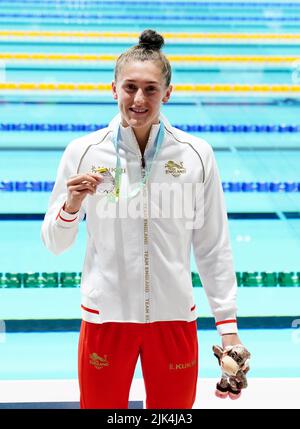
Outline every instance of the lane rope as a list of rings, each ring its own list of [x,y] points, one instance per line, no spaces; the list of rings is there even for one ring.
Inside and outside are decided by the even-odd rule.
[[[300,7],[300,2],[263,2],[258,1],[254,2],[239,2],[221,1],[223,2],[207,1],[202,2],[200,1],[182,2],[178,1],[165,1],[163,2],[154,0],[152,1],[146,1],[140,0],[133,1],[127,0],[125,5],[136,5],[140,8],[140,5],[153,7],[153,5],[165,7],[168,6],[181,6],[188,7],[201,6],[205,7],[210,6],[218,6],[216,7],[224,6],[243,7],[248,8],[249,6],[254,7],[286,7]],[[51,4],[56,6],[60,5],[67,6],[78,6],[78,1],[74,0],[45,0],[41,1],[27,0],[10,0],[9,2],[1,1],[2,4],[24,4],[45,5],[43,4],[49,5]],[[100,5],[105,6],[110,5],[124,6],[124,1],[120,1],[114,0],[108,1],[88,0],[90,1],[80,0],[80,7],[94,5]]]
[[[285,63],[289,64],[299,60],[300,64],[300,58],[296,56],[248,56],[208,55],[166,55],[170,62],[200,62],[217,63],[221,62],[248,63],[246,62],[255,63],[272,64]],[[10,60],[47,61],[95,61],[116,61],[119,55],[109,54],[73,54],[51,53],[48,54],[44,53],[0,53],[0,60]]]
[[[251,182],[222,182],[223,192],[238,192],[249,193],[253,192],[264,193],[296,193],[300,192],[300,182],[287,181],[285,182],[255,182],[249,181]],[[20,181],[2,180],[0,183],[0,192],[51,192],[54,185],[54,181]]]
[[[132,14],[118,15],[87,13],[82,14],[66,13],[62,14],[58,13],[0,13],[0,18],[23,19],[37,19],[41,20],[52,19],[59,19],[63,20],[61,24],[65,24],[65,20],[68,20],[67,25],[69,25],[73,21],[78,22],[78,20],[85,21],[88,23],[93,22],[116,21],[126,21],[130,22],[143,21],[177,21],[181,21],[205,22],[209,21],[218,22],[281,22],[285,23],[294,22],[300,22],[300,17],[295,15],[287,16],[235,16],[213,15],[202,16],[196,15],[184,15],[186,16],[171,15],[166,10],[166,15],[162,15],[163,11],[158,15],[136,15]]]
[[[242,2],[222,1],[218,2],[214,1],[194,1],[186,2],[176,1],[172,1],[165,0],[164,2],[155,0],[151,1],[147,1],[139,0],[133,1],[127,0],[125,5],[136,5],[140,7],[140,5],[146,5],[153,6],[153,4],[164,7],[168,5],[192,7],[197,6],[201,6],[205,7],[210,6],[231,6],[236,7],[236,6],[248,8],[250,6],[266,7],[267,6],[277,6],[288,7],[292,6],[295,7],[300,6],[300,3],[295,1],[291,2],[290,1],[284,2],[276,2],[252,1]],[[66,6],[64,5],[78,6],[78,1],[74,0],[45,0],[41,1],[27,0],[10,0],[9,2],[5,1],[0,2],[3,4],[8,4],[15,3],[23,5],[24,4],[31,4],[40,5],[45,4],[49,5],[52,4],[56,6],[60,4]],[[89,1],[80,0],[80,8],[85,5],[89,6],[92,5],[118,5],[124,6],[124,1],[110,0],[111,1],[88,0]]]
[[[284,124],[173,124],[174,127],[186,132],[218,133],[296,133],[300,132],[300,125]],[[0,123],[0,131],[5,132],[66,132],[92,132],[107,127],[109,124],[100,124],[56,123]]]
[[[187,83],[181,84],[173,84],[174,92],[186,93],[238,93],[242,92],[247,93],[296,93],[300,92],[300,85],[296,84],[237,84],[226,83],[206,84],[199,84]],[[0,90],[5,91],[17,90],[18,91],[76,91],[101,92],[111,91],[111,83],[83,83],[67,82],[63,83],[45,82],[0,82]]]
[[[0,288],[41,288],[48,287],[52,288],[63,287],[80,287],[82,272],[74,272],[0,272]],[[238,287],[300,287],[300,272],[294,271],[245,271],[243,272],[235,272]],[[192,271],[191,276],[193,287],[202,287],[202,283],[198,273]]]
[[[223,43],[227,41],[231,42],[257,40],[261,42],[272,42],[281,43],[285,42],[294,43],[298,43],[300,37],[300,33],[284,33],[280,34],[272,33],[216,33],[192,33],[180,32],[176,33],[170,32],[161,33],[168,42],[177,42],[180,40],[190,43],[197,41],[215,41],[219,43]],[[0,38],[27,38],[46,39],[50,38],[63,39],[69,38],[74,39],[100,39],[116,41],[121,40],[131,41],[135,43],[138,39],[140,33],[134,32],[103,32],[97,31],[93,32],[73,31],[51,31],[29,30],[0,30]]]

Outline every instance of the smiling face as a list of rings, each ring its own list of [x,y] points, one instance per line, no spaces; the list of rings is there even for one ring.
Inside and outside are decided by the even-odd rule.
[[[167,102],[170,96],[172,90],[172,86],[167,87],[160,68],[154,61],[131,61],[123,66],[116,82],[112,82],[112,89],[114,99],[118,100],[118,104],[122,119],[122,126],[130,126],[139,132],[150,130],[152,124],[158,123],[161,103]]]

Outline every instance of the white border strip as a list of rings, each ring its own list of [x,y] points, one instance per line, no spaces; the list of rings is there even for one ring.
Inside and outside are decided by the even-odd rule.
[[[226,409],[300,409],[300,378],[249,378],[248,379],[249,387],[243,391],[241,398],[235,401],[228,399],[219,399],[214,396],[215,385],[218,379],[213,378],[198,378],[198,385],[196,401],[194,407],[196,409],[215,409],[219,408]],[[79,401],[79,390],[77,380],[14,380],[0,381],[0,403],[43,402],[75,402]],[[145,401],[145,396],[144,384],[142,379],[134,379],[131,388],[129,401]]]

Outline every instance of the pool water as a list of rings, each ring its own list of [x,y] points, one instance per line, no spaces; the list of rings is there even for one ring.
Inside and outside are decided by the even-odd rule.
[[[77,379],[77,358],[78,332],[69,332],[67,333],[16,333],[6,334],[5,341],[0,343],[0,380],[63,379]],[[241,339],[251,351],[251,369],[249,373],[249,377],[279,378],[300,377],[299,361],[300,357],[300,330],[294,329],[270,330],[261,329],[257,330],[241,330]],[[219,344],[219,338],[215,331],[198,331],[199,353],[199,378],[215,378],[219,376],[219,370],[216,359],[211,350],[213,344]],[[140,362],[138,362],[134,377],[142,378]]]
[[[114,60],[66,59],[67,54],[112,54],[116,56],[135,43],[140,32],[145,28],[152,28],[166,35],[165,53],[171,58],[174,84],[216,84],[267,85],[264,92],[244,90],[239,93],[227,88],[223,94],[217,91],[174,91],[169,103],[162,107],[162,111],[175,126],[184,128],[194,125],[208,126],[206,130],[190,132],[207,141],[213,147],[222,182],[299,182],[300,138],[299,62],[300,58],[300,1],[181,1],[90,1],[72,2],[64,1],[12,0],[0,2],[0,190],[5,181],[53,181],[63,150],[70,141],[88,133],[79,126],[99,128],[106,126],[118,109],[109,91],[79,91],[21,89],[15,84],[34,83],[94,83],[109,84],[113,78]],[[229,218],[229,228],[236,271],[299,271],[300,239],[300,188],[294,192],[224,192]],[[41,222],[49,201],[50,192],[0,192],[0,272],[43,272],[82,271],[86,238],[84,222],[80,225],[78,238],[73,248],[57,257],[49,253],[40,240]],[[240,289],[239,304],[241,315],[294,317],[295,326],[278,329],[241,329],[240,337],[252,353],[250,377],[300,377],[300,340],[297,320],[300,319],[299,288],[287,289],[276,287],[266,291],[258,288]],[[77,379],[77,354],[78,332],[0,333],[0,380]],[[0,290],[0,320],[52,319],[61,316],[57,302],[61,289],[50,291],[46,302],[44,291],[4,290]],[[199,377],[219,377],[219,371],[210,347],[221,342],[215,331],[199,329]],[[66,319],[80,318],[75,305],[80,296],[70,292],[70,308],[66,313]],[[199,313],[208,318],[209,310],[201,295]],[[246,129],[231,132],[227,126],[242,126]],[[141,369],[138,363],[134,378],[142,378]],[[288,85],[287,89],[277,91],[273,84]],[[191,271],[198,271],[192,254]],[[31,125],[40,127],[38,131],[26,131]],[[46,58],[48,54],[60,55],[60,59]],[[32,306],[28,304],[31,292],[35,300]],[[223,128],[218,131],[208,128],[217,125]],[[14,88],[6,89],[5,84],[13,84]],[[39,58],[31,58],[31,54],[41,54]],[[183,56],[179,61],[175,59],[176,54]],[[22,123],[23,130],[16,129]]]

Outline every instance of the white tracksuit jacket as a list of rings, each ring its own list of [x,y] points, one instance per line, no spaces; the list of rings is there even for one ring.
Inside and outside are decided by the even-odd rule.
[[[191,321],[197,319],[190,269],[190,254],[193,247],[199,274],[220,334],[237,332],[236,315],[236,297],[237,287],[229,238],[227,217],[222,186],[213,152],[208,142],[172,127],[164,116],[159,117],[164,126],[164,140],[151,169],[150,177],[145,186],[137,187],[144,174],[143,164],[149,162],[149,153],[159,129],[159,124],[152,126],[143,161],[132,127],[120,127],[120,155],[122,174],[120,200],[111,202],[104,192],[86,196],[78,214],[69,214],[62,209],[67,195],[66,181],[70,176],[94,171],[102,167],[108,168],[114,177],[116,165],[116,152],[112,138],[112,130],[121,122],[118,114],[107,127],[74,140],[67,147],[62,157],[46,215],[42,225],[42,238],[47,248],[56,255],[68,249],[75,241],[80,220],[86,215],[87,245],[81,283],[82,305],[82,319],[93,323],[114,322],[130,322],[143,323],[174,320]],[[122,202],[127,211],[116,212]],[[127,192],[137,190],[136,196]],[[180,211],[182,200],[185,208]]]

